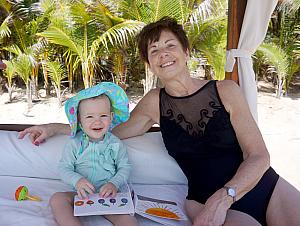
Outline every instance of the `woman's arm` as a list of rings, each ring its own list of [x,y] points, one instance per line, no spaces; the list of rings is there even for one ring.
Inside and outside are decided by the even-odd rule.
[[[146,132],[150,129],[153,124],[158,123],[159,117],[159,89],[153,89],[146,94],[139,102],[131,113],[128,121],[117,126],[113,130],[114,135],[115,135],[121,139],[127,138],[144,134]],[[22,139],[27,133],[30,139],[33,144],[38,145],[44,142],[48,138],[57,134],[63,134],[70,135],[71,131],[68,124],[55,123],[46,124],[33,126],[28,128],[24,130],[19,133],[19,138]]]
[[[261,133],[256,123],[251,114],[247,103],[241,90],[237,84],[231,81],[224,81],[219,83],[218,90],[223,103],[230,116],[230,120],[235,131],[238,141],[243,152],[243,158],[244,160],[238,169],[236,174],[231,180],[227,182],[225,186],[234,186],[237,190],[237,195],[236,200],[240,199],[244,195],[248,192],[256,185],[270,165],[270,157],[265,144]]]
[[[112,133],[121,139],[132,137],[144,134],[146,132],[150,129],[152,125],[159,122],[159,89],[153,89],[146,94],[139,102],[130,114],[130,118],[126,122],[119,125],[114,128]]]
[[[70,135],[71,132],[70,127],[68,124],[56,123],[52,123],[48,124],[38,125],[27,128],[19,133],[19,138],[22,139],[24,138],[26,134],[29,134],[29,137],[32,143],[37,146],[42,143],[48,138],[57,134],[61,134]]]
[[[240,199],[256,185],[270,165],[270,157],[258,127],[250,112],[248,105],[239,87],[232,81],[226,80],[217,83],[218,90],[223,104],[230,115],[230,120],[235,131],[239,143],[243,152],[243,160],[236,173],[231,180],[228,181],[224,186],[236,188],[236,200]],[[223,224],[226,216],[227,211],[233,203],[233,198],[227,195],[226,189],[222,188],[218,190],[206,201],[204,210],[200,212],[197,218],[197,223],[194,225],[202,225],[210,221],[217,223]]]

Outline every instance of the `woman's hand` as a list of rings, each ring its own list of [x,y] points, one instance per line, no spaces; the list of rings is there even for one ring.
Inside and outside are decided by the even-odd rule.
[[[106,198],[110,196],[113,198],[116,196],[117,190],[116,186],[113,183],[109,182],[108,183],[102,186],[99,193],[101,197]]]
[[[94,194],[95,190],[94,186],[85,178],[84,177],[80,179],[76,184],[77,193],[80,199],[84,199],[87,198],[87,193],[90,194]]]
[[[226,218],[227,212],[227,211],[232,203],[232,198],[227,196],[225,189],[220,189],[215,193],[207,200],[203,209],[196,217],[193,222],[193,226],[219,226],[224,224]]]
[[[29,134],[29,138],[34,145],[39,146],[39,144],[43,143],[46,139],[56,134],[60,133],[64,134],[68,134],[70,133],[70,129],[68,125],[64,124],[55,123],[52,123],[48,124],[38,125],[27,128],[24,130],[20,132],[18,137],[19,139],[23,139],[25,136],[25,135]]]

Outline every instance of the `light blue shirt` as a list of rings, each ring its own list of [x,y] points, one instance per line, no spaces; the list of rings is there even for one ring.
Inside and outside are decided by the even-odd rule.
[[[62,180],[66,183],[70,185],[75,189],[76,183],[83,177],[90,181],[94,186],[97,192],[99,191],[100,187],[108,182],[112,183],[118,188],[123,184],[127,182],[129,177],[131,166],[128,160],[128,156],[125,145],[121,141],[121,140],[109,132],[106,133],[103,140],[98,142],[90,141],[85,146],[82,152],[81,150],[82,140],[82,132],[78,132],[75,137],[70,139],[65,146],[62,155],[62,157],[59,163],[59,169]]]

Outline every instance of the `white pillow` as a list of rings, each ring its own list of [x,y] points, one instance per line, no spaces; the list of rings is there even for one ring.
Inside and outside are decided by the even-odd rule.
[[[60,159],[62,150],[64,146],[68,136],[56,136],[48,140],[43,144],[36,146],[31,143],[28,137],[26,137],[23,139],[18,139],[18,132],[10,131],[0,131],[0,139],[1,143],[0,148],[0,175],[18,176],[29,177],[47,178],[52,179],[58,179],[59,175],[57,169],[57,164]]]
[[[162,137],[160,132],[150,132],[152,133],[147,133],[142,136],[134,137],[122,141],[126,144],[129,157],[129,159],[133,166],[133,169],[131,173],[131,183],[152,184],[187,184],[187,180],[184,174],[181,169],[176,162],[168,153],[163,142]]]
[[[10,131],[0,131],[0,175],[46,178],[53,179],[60,179],[57,168],[57,164],[61,156],[61,153],[68,137],[63,135],[56,136],[47,140],[48,141],[38,146],[34,146],[26,136],[24,139],[18,139],[18,133]],[[131,183],[152,184],[188,184],[185,176],[176,162],[171,156],[169,156],[164,146],[160,132],[156,132],[154,133],[148,133],[142,136],[126,139],[124,141],[128,148],[129,159],[133,166],[131,178]]]

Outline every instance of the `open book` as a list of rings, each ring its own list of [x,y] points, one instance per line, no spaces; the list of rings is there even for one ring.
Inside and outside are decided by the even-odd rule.
[[[173,226],[181,224],[178,222],[187,220],[186,216],[176,202],[166,200],[156,199],[151,197],[147,197],[136,194],[134,194],[134,190],[126,184],[120,188],[115,198],[102,198],[97,194],[89,195],[88,199],[84,200],[80,200],[76,195],[74,201],[74,216],[102,215],[111,214],[138,214],[144,217],[165,225],[171,225]]]

